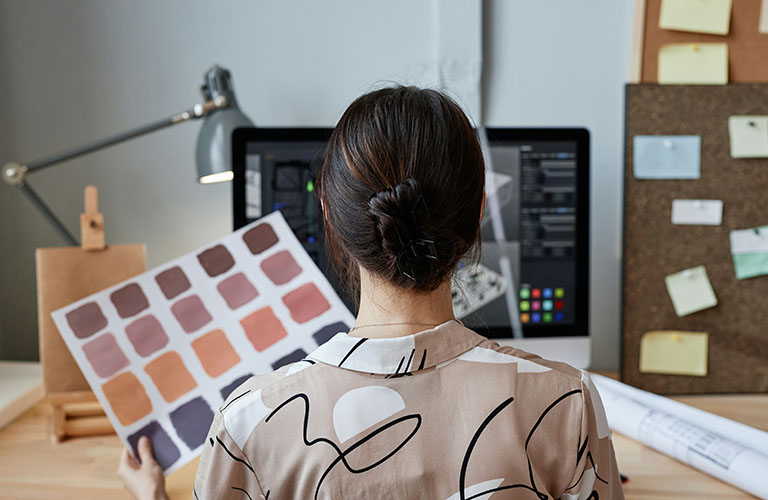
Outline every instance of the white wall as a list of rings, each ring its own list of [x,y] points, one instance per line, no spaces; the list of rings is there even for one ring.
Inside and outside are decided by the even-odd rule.
[[[240,106],[258,125],[332,125],[351,100],[381,81],[447,85],[480,119],[465,71],[475,64],[462,47],[475,43],[480,27],[466,0],[450,0],[471,14],[446,15],[446,0],[389,0],[385,2],[362,2],[355,0],[231,0],[223,3],[198,0],[56,0],[0,0],[0,161],[33,159],[180,111],[199,101],[197,90],[203,72],[215,61],[231,70]],[[596,368],[618,367],[618,294],[623,86],[628,70],[631,1],[558,1],[484,0],[484,118],[488,125],[585,125],[593,132],[593,249],[593,321],[599,345]],[[76,235],[83,186],[94,183],[99,187],[109,243],[147,243],[150,266],[157,265],[230,231],[230,185],[199,186],[194,177],[194,144],[199,124],[185,124],[30,176],[30,181]],[[17,191],[0,184],[0,358],[34,359],[37,351],[33,248],[63,243]],[[469,58],[441,66],[438,57]]]
[[[623,174],[624,86],[628,79],[631,45],[633,2],[626,0],[536,0],[486,0],[484,16],[484,118],[487,126],[584,126],[591,132],[591,297],[590,318],[593,336],[592,369],[618,369],[621,295],[620,281],[622,242],[621,238]]]

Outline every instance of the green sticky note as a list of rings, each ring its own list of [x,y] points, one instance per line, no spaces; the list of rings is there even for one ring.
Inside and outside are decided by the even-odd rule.
[[[768,157],[768,116],[730,116],[728,122],[731,158],[763,158]]]
[[[768,226],[762,226],[751,228],[731,231],[729,236],[731,249],[736,277],[740,279],[752,278],[757,276],[768,275]]]
[[[685,44],[670,44],[664,45],[660,48],[658,58],[658,84],[728,84],[728,47],[726,43],[687,43]]]
[[[717,305],[717,299],[710,283],[706,270],[704,266],[699,266],[669,275],[665,279],[667,289],[677,315],[682,316],[688,315]]]
[[[731,14],[731,0],[662,0],[661,11],[659,21],[659,27],[663,29],[724,35],[728,34]]]

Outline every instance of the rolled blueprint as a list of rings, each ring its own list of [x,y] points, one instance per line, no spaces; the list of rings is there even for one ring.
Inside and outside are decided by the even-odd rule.
[[[606,410],[609,427],[656,450],[715,477],[762,499],[768,500],[768,433],[655,394],[644,391],[596,374],[591,374],[592,381],[598,390]]]

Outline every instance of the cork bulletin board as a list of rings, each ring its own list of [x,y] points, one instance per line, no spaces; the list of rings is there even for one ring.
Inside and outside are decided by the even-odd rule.
[[[643,15],[642,28],[641,54],[638,62],[641,63],[640,82],[648,83],[657,82],[657,63],[659,50],[663,45],[673,43],[727,43],[729,51],[729,82],[768,82],[768,34],[758,32],[758,27],[761,5],[761,0],[733,0],[731,13],[730,28],[728,35],[718,35],[666,30],[659,28],[659,19],[662,0],[637,0],[641,4],[636,16]]]
[[[622,380],[637,387],[663,394],[746,392],[768,392],[768,276],[740,280],[736,278],[729,243],[729,231],[768,224],[768,158],[736,159],[730,157],[728,119],[732,115],[768,115],[768,84],[733,84],[722,86],[631,84],[626,87],[626,110],[624,228]],[[676,330],[709,333],[708,373],[705,377],[639,373],[639,352],[641,335],[652,330]],[[701,137],[701,172],[699,180],[648,180],[635,178],[633,171],[633,139],[634,135],[697,135]],[[718,300],[718,306],[682,317],[676,315],[665,285],[665,276],[704,264]],[[723,201],[723,218],[720,226],[672,225],[671,208],[673,199],[714,199]]]

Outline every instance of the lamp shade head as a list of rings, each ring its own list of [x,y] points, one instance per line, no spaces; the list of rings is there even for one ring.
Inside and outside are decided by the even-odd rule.
[[[239,109],[233,90],[230,72],[216,64],[206,72],[202,90],[207,102],[223,96],[229,105],[222,109],[217,109],[205,116],[203,123],[198,136],[196,148],[196,159],[198,178],[199,183],[212,183],[232,180],[232,132],[239,127],[253,127],[253,122]]]

